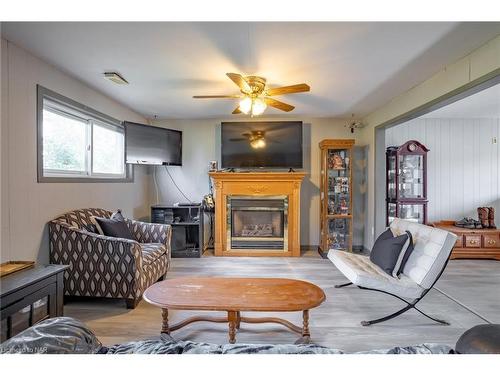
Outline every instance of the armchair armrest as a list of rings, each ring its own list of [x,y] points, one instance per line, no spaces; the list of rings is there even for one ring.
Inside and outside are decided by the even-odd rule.
[[[167,246],[167,251],[168,249],[170,254],[170,243],[171,239],[172,231],[171,225],[166,224],[150,223],[135,220],[127,219],[127,223],[131,232],[136,240],[141,243],[161,243]]]
[[[68,295],[115,297],[124,298],[136,298],[142,291],[142,254],[141,245],[134,240],[110,237],[92,233],[71,226],[66,223],[54,220],[49,223],[50,255],[50,263],[70,265],[70,267],[65,274],[66,281],[65,288]]]
[[[171,225],[165,224],[153,223],[149,223],[135,220],[127,219],[126,221],[132,234],[137,241],[141,243],[161,243],[165,245],[167,253],[168,261],[168,267],[170,267],[171,253],[171,245],[172,229]]]

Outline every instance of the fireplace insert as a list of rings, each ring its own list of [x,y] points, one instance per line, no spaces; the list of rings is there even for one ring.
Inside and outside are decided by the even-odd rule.
[[[258,250],[280,250],[287,251],[287,228],[288,200],[287,196],[227,196],[227,216],[228,224],[227,229],[228,243],[231,249]]]

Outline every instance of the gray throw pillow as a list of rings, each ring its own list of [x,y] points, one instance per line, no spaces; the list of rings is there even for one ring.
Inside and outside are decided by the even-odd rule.
[[[414,249],[413,238],[411,232],[407,230],[406,233],[408,237],[408,241],[407,242],[400,253],[400,254],[397,261],[392,273],[393,277],[399,277],[399,276],[403,271],[406,264],[410,256]]]
[[[130,239],[134,240],[134,238],[120,210],[116,212],[109,218],[102,218],[93,216],[91,219],[96,226],[100,234],[111,237]]]
[[[125,221],[125,219],[122,213],[121,209],[117,209],[117,211],[112,214],[110,218],[119,221]]]
[[[409,238],[407,232],[399,236],[392,236],[392,231],[390,238],[387,232],[391,230],[389,229],[377,238],[370,254],[370,260],[391,276],[393,276],[393,271],[396,265],[401,252],[409,242]]]

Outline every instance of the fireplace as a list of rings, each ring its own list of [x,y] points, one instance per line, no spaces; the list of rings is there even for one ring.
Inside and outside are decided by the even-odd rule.
[[[301,172],[209,172],[210,177],[214,180],[215,194],[215,211],[214,256],[236,256],[245,257],[249,256],[278,257],[300,256],[300,189],[305,173]]]
[[[227,242],[229,246],[229,250],[273,250],[288,251],[288,198],[286,195],[274,196],[242,196],[228,195],[227,200]]]

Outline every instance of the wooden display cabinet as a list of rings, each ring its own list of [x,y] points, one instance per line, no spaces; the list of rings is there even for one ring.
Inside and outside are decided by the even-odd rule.
[[[319,145],[321,152],[320,198],[320,242],[319,251],[321,256],[325,257],[330,249],[352,251],[353,223],[352,194],[352,166],[353,164],[352,151],[355,141],[352,139],[328,139],[320,142]]]

